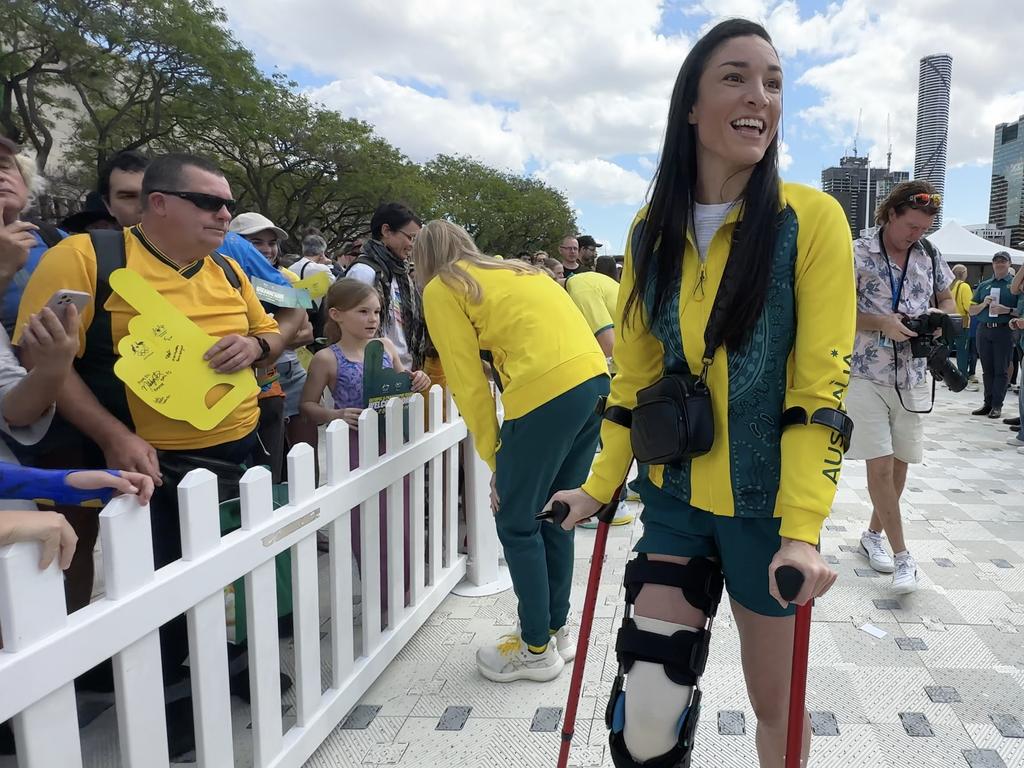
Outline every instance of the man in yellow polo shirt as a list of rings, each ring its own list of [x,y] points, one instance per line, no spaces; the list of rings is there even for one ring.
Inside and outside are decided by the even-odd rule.
[[[89,235],[71,236],[47,251],[26,287],[21,301],[15,345],[27,318],[44,306],[60,289],[84,292],[92,298],[82,313],[78,360],[58,400],[58,412],[83,435],[83,455],[89,464],[146,473],[161,485],[163,473],[180,475],[182,465],[211,466],[224,480],[229,469],[263,459],[257,436],[259,413],[256,392],[211,430],[203,431],[184,421],[167,418],[141,401],[116,378],[113,371],[119,341],[128,333],[128,322],[138,313],[111,289],[108,280],[113,261],[142,276],[145,281],[207,333],[220,339],[204,354],[213,370],[229,374],[278,359],[283,346],[276,322],[263,309],[250,282],[236,262],[213,252],[222,244],[234,205],[229,184],[217,167],[203,158],[190,155],[168,155],[155,159],[146,169],[142,189],[143,211],[141,222],[106,241],[93,241]],[[155,567],[159,568],[182,556],[176,496],[172,481],[157,489],[150,504]],[[187,626],[183,615],[160,628],[165,685],[178,682],[188,675],[182,664],[188,652]],[[168,692],[167,713],[171,756],[185,753],[194,746],[191,699],[187,694],[173,699]],[[99,255],[94,242],[104,244]]]
[[[564,284],[567,292],[582,313],[607,358],[611,358],[615,335],[614,331],[619,284],[612,278],[597,272],[579,272],[566,278]]]

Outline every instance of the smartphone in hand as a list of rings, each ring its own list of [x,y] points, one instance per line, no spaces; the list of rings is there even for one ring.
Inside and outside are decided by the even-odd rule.
[[[75,306],[80,314],[82,313],[91,300],[90,294],[83,292],[66,289],[61,289],[56,292],[45,305],[61,318],[65,306],[72,304]]]

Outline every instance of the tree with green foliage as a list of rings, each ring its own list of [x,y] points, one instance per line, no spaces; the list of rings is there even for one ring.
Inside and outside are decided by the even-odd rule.
[[[486,253],[510,255],[522,250],[536,250],[560,239],[565,232],[576,231],[575,215],[564,195],[538,179],[496,170],[470,158],[459,156],[440,155],[426,164],[424,174],[436,193],[434,205],[426,213],[432,218],[443,217],[464,227],[474,238],[479,248]]]

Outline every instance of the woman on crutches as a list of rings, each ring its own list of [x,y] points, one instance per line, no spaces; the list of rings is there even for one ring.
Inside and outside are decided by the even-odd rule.
[[[837,577],[816,551],[821,525],[829,512],[851,426],[842,409],[855,326],[855,291],[850,226],[836,200],[814,189],[781,182],[778,173],[778,134],[782,103],[782,69],[766,30],[749,21],[731,20],[717,25],[695,44],[683,64],[672,95],[665,142],[647,207],[638,214],[628,239],[619,303],[623,320],[614,353],[616,372],[601,434],[603,447],[583,488],[553,495],[569,507],[565,529],[595,513],[621,482],[634,453],[647,472],[642,487],[644,533],[625,572],[626,614],[615,645],[620,667],[606,714],[615,766],[689,767],[712,620],[725,582],[739,633],[747,691],[758,721],[756,741],[761,768],[783,768],[795,607],[825,593]],[[795,567],[805,579],[792,604],[781,599],[774,575],[782,565]],[[809,750],[810,728],[803,728],[803,758]]]
[[[539,269],[518,260],[499,260],[480,254],[468,233],[456,225],[439,219],[428,223],[417,235],[413,251],[416,279],[423,288],[423,304],[428,331],[439,353],[448,384],[480,454],[493,471],[492,496],[496,527],[519,604],[520,630],[477,650],[477,664],[482,676],[497,682],[554,680],[576,653],[567,624],[574,557],[573,534],[534,519],[554,491],[577,487],[585,480],[597,446],[600,421],[594,406],[609,392],[607,361],[585,320],[564,290]],[[499,429],[488,380],[481,365],[481,352],[491,353],[492,365],[503,390],[504,421]]]

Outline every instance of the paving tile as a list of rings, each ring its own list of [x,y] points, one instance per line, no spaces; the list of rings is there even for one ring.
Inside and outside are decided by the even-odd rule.
[[[557,731],[561,720],[562,712],[562,707],[539,707],[530,726],[530,732],[552,732]]]
[[[857,576],[863,578],[880,578],[880,574],[872,569],[868,568],[855,568],[854,571]]]
[[[970,768],[1007,768],[1006,764],[995,750],[987,749],[970,749],[962,752]]]
[[[743,711],[718,711],[718,734],[725,736],[744,736],[746,732],[745,723],[745,717]]]
[[[380,705],[369,705],[361,704],[353,708],[342,722],[340,728],[348,730],[360,730],[368,728],[382,708]]]
[[[899,716],[908,735],[915,737],[933,737],[935,734],[927,718],[923,713],[917,712],[900,712]]]
[[[813,735],[821,737],[826,736],[839,736],[840,734],[836,716],[831,712],[819,712],[811,711],[810,716]]]
[[[1015,566],[1008,561],[1001,558],[997,558],[990,561],[999,568],[1004,569],[1013,569]]]
[[[879,598],[872,601],[875,607],[880,610],[902,610],[902,603],[898,600],[890,598]]]
[[[948,558],[941,557],[943,558],[934,558],[933,561],[939,566],[945,568],[952,568],[956,567],[955,563]]]
[[[939,703],[949,703],[960,702],[961,698],[956,688],[948,686],[925,686],[926,693],[932,702]]]
[[[437,731],[461,731],[472,711],[472,707],[464,706],[448,706],[436,726]]]
[[[990,716],[993,723],[1000,733],[1005,738],[1024,739],[1024,727],[1019,719],[1012,715],[1008,714],[994,714]]]
[[[902,651],[924,651],[929,648],[923,639],[914,637],[899,637],[894,640]]]

